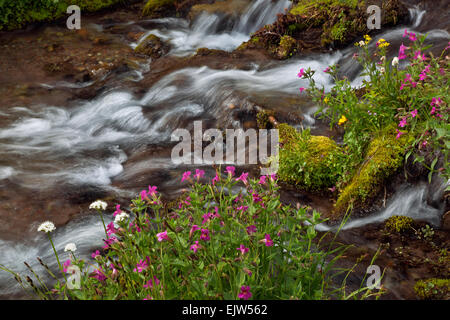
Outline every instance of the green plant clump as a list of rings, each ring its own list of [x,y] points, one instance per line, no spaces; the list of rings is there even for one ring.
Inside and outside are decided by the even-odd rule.
[[[385,221],[385,229],[389,232],[395,232],[399,233],[410,230],[411,229],[414,222],[414,221],[411,217],[403,216],[392,216]]]
[[[417,281],[414,287],[414,290],[417,296],[421,299],[430,299],[437,300],[450,299],[450,279],[446,279],[430,278],[432,279],[421,280]]]
[[[338,146],[332,139],[324,136],[314,136],[310,134],[309,130],[305,130],[298,132],[293,128],[286,124],[280,124],[279,129],[279,134],[281,146],[279,154],[280,158],[280,167],[278,173],[280,179],[286,182],[295,184],[307,190],[315,191],[334,186],[339,179],[341,170],[339,166],[341,162],[340,159],[343,155]]]

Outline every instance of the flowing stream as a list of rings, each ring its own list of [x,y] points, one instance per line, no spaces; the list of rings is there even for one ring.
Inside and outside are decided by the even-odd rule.
[[[26,201],[36,204],[45,199],[49,209],[64,215],[65,208],[73,208],[73,198],[86,198],[65,225],[57,228],[54,240],[58,251],[65,260],[64,246],[70,242],[76,243],[78,257],[89,257],[92,250],[102,245],[102,226],[97,216],[88,213],[87,199],[111,195],[117,198],[128,199],[137,195],[140,190],[150,184],[157,185],[162,192],[176,194],[181,191],[180,175],[187,167],[173,165],[170,159],[170,135],[177,128],[192,129],[193,120],[209,121],[213,127],[219,123],[237,128],[243,128],[242,121],[236,120],[227,105],[238,104],[250,97],[262,96],[274,99],[299,99],[298,87],[307,86],[307,82],[296,77],[300,67],[318,70],[314,79],[328,90],[332,84],[328,76],[321,71],[331,64],[340,63],[342,72],[351,78],[355,87],[361,84],[360,70],[351,59],[355,48],[348,48],[341,51],[275,62],[265,68],[255,63],[250,70],[215,70],[205,66],[177,70],[165,76],[151,87],[142,97],[123,90],[116,90],[105,93],[90,101],[82,101],[70,106],[37,105],[29,108],[18,107],[0,111],[2,125],[0,129],[0,185],[10,197],[17,197],[16,206]],[[224,25],[223,17],[202,13],[192,24],[183,19],[169,18],[137,22],[145,33],[140,40],[129,45],[135,47],[146,35],[153,33],[171,44],[171,55],[184,56],[194,53],[197,48],[205,47],[230,51],[248,39],[250,33],[275,20],[277,14],[289,7],[290,1],[255,0],[251,3],[239,20]],[[53,269],[57,268],[50,245],[44,236],[36,232],[38,221],[30,223],[22,231],[15,231],[14,223],[28,223],[18,217],[11,217],[11,223],[5,221],[0,238],[0,263],[24,274],[29,274],[22,262],[27,261],[43,275],[43,270],[35,260],[38,255]],[[380,222],[394,214],[404,214],[438,224],[443,209],[429,206],[423,197],[430,187],[425,184],[401,187],[384,210],[372,216],[349,222],[347,228],[359,227],[369,223]],[[21,289],[9,274],[0,271],[0,297],[11,297],[19,293]],[[313,104],[303,99],[303,104],[292,108],[305,117],[304,125],[314,127],[314,121],[310,116],[316,108]],[[380,36],[398,47],[405,26],[384,31]],[[427,13],[414,6],[410,11],[412,22],[408,29],[418,29]],[[450,37],[446,30],[427,30],[431,42],[447,42]],[[145,65],[136,79],[141,80],[150,69]],[[62,209],[57,199],[61,197]],[[150,154],[149,149],[159,151]],[[148,22],[152,28],[145,29]]]

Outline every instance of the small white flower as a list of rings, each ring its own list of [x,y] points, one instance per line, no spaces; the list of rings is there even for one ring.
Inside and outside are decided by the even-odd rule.
[[[387,58],[384,56],[383,55],[380,59],[381,62],[382,60],[382,62]]]
[[[49,221],[47,221],[43,223],[38,227],[38,232],[41,231],[46,233],[53,232],[51,231],[57,230],[56,229],[55,225],[51,222]]]
[[[94,202],[89,206],[89,209],[97,209],[106,210],[107,206],[107,203],[103,201],[99,200],[98,200]]]
[[[126,212],[122,212],[115,217],[115,221],[114,221],[117,225],[120,221],[121,222],[129,218],[129,216]]]
[[[380,70],[381,73],[384,73],[385,72],[385,68],[383,67],[381,67]]]
[[[364,47],[366,45],[364,41],[360,41],[359,44],[360,47]]]
[[[392,66],[394,66],[394,67],[398,65],[399,63],[399,58],[398,57],[394,57],[392,61]]]
[[[76,243],[70,243],[66,245],[64,251],[67,252],[67,251],[74,252],[78,249],[77,248],[75,244]]]

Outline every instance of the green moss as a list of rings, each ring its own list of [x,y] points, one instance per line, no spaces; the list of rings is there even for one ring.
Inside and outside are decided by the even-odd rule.
[[[411,229],[412,225],[413,225],[414,221],[411,217],[403,216],[393,216],[389,218],[388,218],[385,223],[385,227],[386,231],[400,233]]]
[[[28,24],[38,22],[50,22],[67,16],[67,7],[71,5],[78,5],[82,12],[94,12],[113,5],[127,2],[127,0],[59,0],[57,3],[52,0],[23,0],[19,1],[13,0],[0,0],[0,30],[12,30],[22,28]]]
[[[270,117],[274,115],[274,113],[272,111],[262,110],[261,111],[257,113],[257,125],[259,129],[270,129],[272,126],[270,121]]]
[[[285,59],[290,57],[296,50],[296,40],[290,36],[288,35],[284,35],[281,39],[277,49],[277,56],[281,59]]]
[[[143,9],[143,15],[145,16],[156,17],[162,12],[160,11],[168,10],[175,7],[174,6],[177,0],[149,0],[146,4]]]
[[[354,9],[358,7],[358,5],[364,5],[364,1],[352,0],[302,0],[290,10],[290,13],[296,15],[304,15],[308,13],[312,10],[327,10],[333,7],[340,6],[345,6]]]
[[[334,186],[340,177],[340,170],[336,170],[336,166],[341,162],[339,158],[343,156],[340,149],[334,141],[327,137],[323,136],[311,136],[309,130],[298,132],[293,128],[285,124],[280,124],[278,128],[280,141],[280,166],[278,174],[281,180],[290,183],[295,184],[307,190],[315,191]]]
[[[414,290],[417,296],[421,299],[450,299],[450,279],[446,279],[430,278],[432,279],[421,280],[417,281],[414,287]]]
[[[359,167],[347,186],[342,191],[339,196],[335,206],[335,214],[343,214],[351,204],[363,207],[365,201],[370,199],[377,195],[385,180],[397,171],[398,168],[402,165],[406,147],[412,143],[410,135],[404,135],[400,138],[396,140],[396,125],[390,125],[373,138],[369,145],[364,161]]]

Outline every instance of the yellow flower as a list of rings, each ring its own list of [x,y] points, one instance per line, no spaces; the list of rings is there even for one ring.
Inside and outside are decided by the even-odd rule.
[[[343,115],[342,115],[338,122],[338,125],[340,125],[344,124],[347,120],[347,118]]]
[[[386,47],[390,45],[390,43],[386,42],[386,40],[382,38],[377,42],[377,47],[382,48]]]
[[[329,101],[328,97],[325,97],[324,99],[324,103],[327,104]]]
[[[365,44],[367,45],[372,39],[369,35],[364,35]]]

